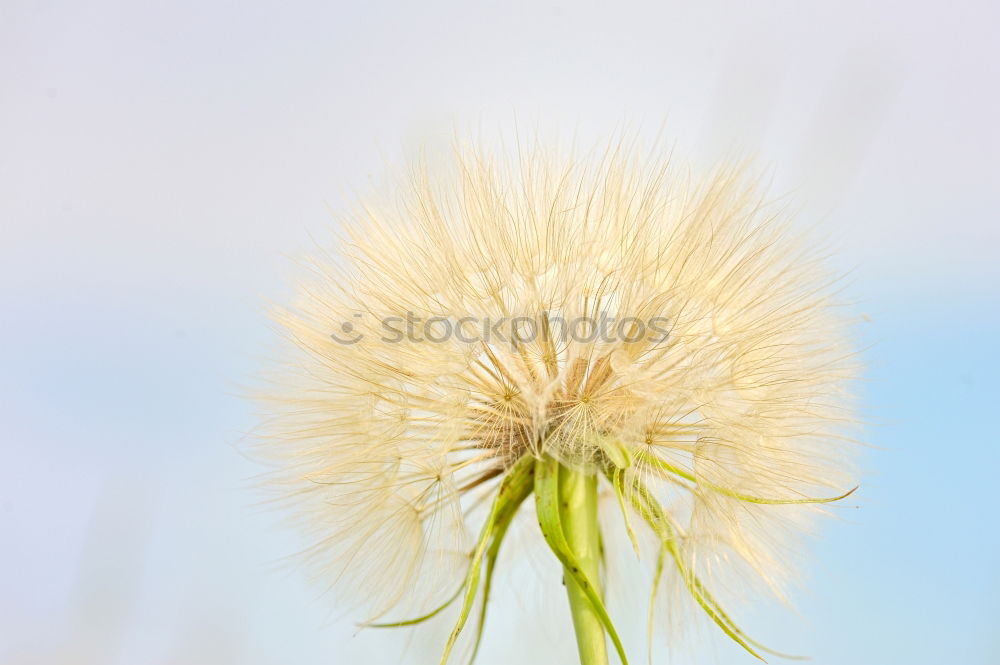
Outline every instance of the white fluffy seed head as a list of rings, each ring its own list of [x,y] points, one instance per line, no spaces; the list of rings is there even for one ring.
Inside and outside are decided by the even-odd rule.
[[[293,306],[277,314],[293,343],[266,401],[272,416],[264,448],[278,457],[278,479],[315,543],[309,553],[327,580],[353,585],[377,616],[389,610],[428,611],[453,592],[468,566],[469,534],[479,531],[469,507],[495,490],[497,478],[520,456],[547,453],[581,469],[609,463],[623,473],[625,492],[643,483],[667,509],[690,569],[717,586],[745,586],[750,574],[777,592],[786,574],[787,551],[816,505],[775,505],[748,500],[793,500],[839,492],[851,485],[847,466],[852,410],[848,387],[856,372],[843,318],[830,298],[831,279],[739,168],[721,168],[701,180],[676,173],[662,160],[615,147],[589,159],[524,148],[507,160],[473,150],[460,150],[450,168],[419,169],[389,197],[365,205],[345,223],[346,237],[331,256],[317,256]],[[587,327],[603,320],[611,330],[590,338]]]

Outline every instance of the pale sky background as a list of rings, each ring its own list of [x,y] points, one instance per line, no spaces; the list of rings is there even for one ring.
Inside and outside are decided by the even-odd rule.
[[[249,482],[260,469],[241,454],[242,439],[255,419],[238,395],[272,340],[262,301],[287,294],[292,256],[321,239],[353,192],[425,145],[441,148],[456,127],[494,135],[539,125],[599,141],[624,124],[649,137],[662,129],[676,153],[701,164],[724,156],[753,154],[794,206],[838,248],[837,264],[852,271],[846,293],[871,320],[857,331],[869,369],[863,390],[870,427],[857,506],[826,524],[795,600],[798,613],[743,608],[755,635],[779,649],[812,655],[815,665],[1000,663],[1000,502],[997,498],[1000,306],[1000,182],[997,5],[989,2],[499,3],[58,2],[3,0],[0,4],[0,453],[0,664],[250,664],[435,663],[441,643],[397,633],[354,632],[353,619],[281,558],[303,545],[257,505]],[[517,621],[529,603],[510,594],[496,596],[479,663],[575,662],[567,614],[559,603],[537,620]],[[680,662],[749,663],[753,660],[719,638],[706,656]]]

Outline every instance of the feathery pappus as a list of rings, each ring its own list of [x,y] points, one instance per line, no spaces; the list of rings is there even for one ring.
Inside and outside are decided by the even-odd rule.
[[[534,512],[546,543],[565,569],[575,621],[595,621],[624,661],[627,655],[601,597],[603,548],[636,549],[635,562],[655,569],[654,588],[637,591],[639,598],[655,598],[660,586],[673,584],[733,640],[758,657],[766,650],[739,628],[722,606],[719,590],[736,585],[780,592],[789,572],[785,550],[797,543],[811,517],[850,493],[855,355],[849,341],[849,323],[833,299],[833,279],[813,252],[740,167],[721,167],[702,178],[674,169],[666,159],[615,143],[588,157],[523,145],[510,157],[460,147],[449,165],[416,168],[395,188],[343,221],[344,237],[332,253],[314,256],[294,303],[276,314],[290,341],[287,360],[275,366],[265,400],[269,417],[261,447],[275,459],[275,479],[312,542],[307,556],[324,578],[365,602],[368,625],[410,625],[449,610],[456,619],[442,662],[471,615],[482,625],[494,566],[508,527],[519,514]],[[615,543],[585,530],[569,501],[591,502],[599,493],[601,520],[620,519],[626,537]]]

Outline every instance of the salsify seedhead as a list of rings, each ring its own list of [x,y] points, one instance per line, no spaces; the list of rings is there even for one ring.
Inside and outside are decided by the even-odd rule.
[[[601,663],[606,633],[623,661],[626,656],[601,594],[605,547],[633,548],[654,572],[654,587],[675,584],[726,634],[756,656],[766,650],[747,636],[720,605],[718,587],[779,588],[787,573],[787,550],[822,504],[846,497],[852,413],[848,389],[856,368],[845,321],[830,298],[831,279],[739,168],[723,167],[702,179],[676,173],[662,160],[618,145],[584,158],[522,145],[510,159],[461,148],[449,165],[416,169],[397,188],[344,221],[345,236],[334,254],[314,257],[295,304],[277,314],[292,343],[291,356],[276,369],[267,402],[270,415],[264,449],[277,455],[277,477],[314,543],[307,553],[327,580],[352,588],[369,607],[368,625],[410,625],[450,608],[457,618],[443,661],[478,601],[480,631],[499,548],[514,517],[532,512],[548,546],[563,566],[582,660]],[[600,538],[594,513],[621,522],[624,544]]]

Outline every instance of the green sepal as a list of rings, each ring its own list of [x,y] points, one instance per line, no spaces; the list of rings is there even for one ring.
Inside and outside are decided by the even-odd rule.
[[[814,498],[808,497],[800,499],[772,499],[743,494],[699,478],[693,474],[675,465],[669,463],[661,459],[654,454],[643,454],[641,459],[660,469],[693,483],[698,487],[702,487],[731,498],[750,503],[770,505],[819,504],[837,502],[853,494],[860,486],[856,486],[839,496]]]
[[[662,576],[667,552],[666,547],[661,544],[657,558],[657,562],[650,595],[647,625],[647,648],[649,665],[652,665],[653,659],[653,638],[655,614],[655,601]]]
[[[641,556],[640,549],[634,530],[632,526],[631,519],[626,503],[624,492],[624,469],[617,468],[609,472],[608,476],[615,491],[617,500],[620,508],[627,534],[635,552],[637,557]]]
[[[673,528],[666,513],[655,498],[639,481],[635,480],[636,487],[631,496],[633,505],[661,541],[662,548],[670,554],[682,576],[689,592],[702,609],[723,632],[750,654],[763,662],[767,662],[753,647],[769,652],[747,636],[729,617],[710,594],[697,576],[687,568],[680,554]],[[657,592],[654,586],[653,593]]]
[[[497,513],[490,544],[486,552],[486,567],[481,608],[474,646],[469,661],[470,665],[474,662],[481,642],[492,583],[492,577],[501,545],[509,527],[520,506],[533,490],[533,478],[535,471],[534,459],[525,455],[523,464],[515,465],[508,474],[510,491]]]
[[[566,571],[583,591],[596,615],[611,639],[623,665],[629,664],[621,641],[606,609],[594,581],[588,579],[575,555],[571,550],[564,534],[559,511],[558,476],[560,463],[549,455],[537,460],[534,482],[537,515],[543,536],[549,546]]]
[[[468,618],[475,600],[482,571],[482,561],[486,550],[492,539],[499,517],[508,511],[513,498],[518,492],[519,485],[524,482],[523,476],[533,466],[534,460],[528,454],[520,458],[504,475],[472,553],[469,568],[464,586],[465,594],[460,614],[446,644],[440,661],[441,665],[446,663],[457,640]],[[523,495],[518,502],[523,501]]]
[[[457,599],[461,592],[465,587],[464,582],[447,601],[440,606],[426,614],[416,618],[392,622],[363,623],[359,624],[362,628],[390,628],[410,626],[419,624],[432,618],[441,612]]]

